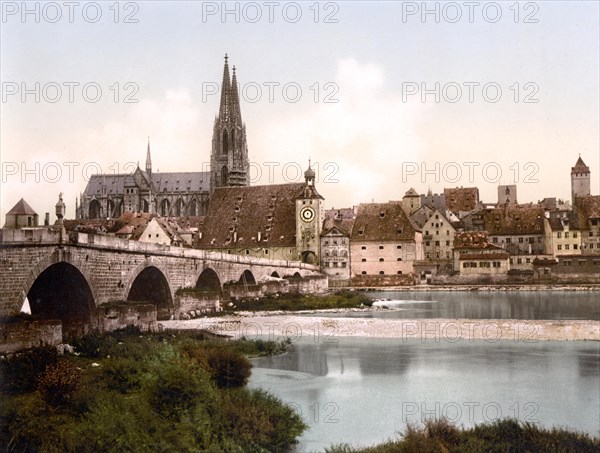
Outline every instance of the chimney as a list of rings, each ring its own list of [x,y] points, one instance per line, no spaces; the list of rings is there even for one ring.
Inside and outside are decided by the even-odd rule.
[[[51,213],[47,212],[45,214],[44,226],[49,226],[50,218],[50,214]]]

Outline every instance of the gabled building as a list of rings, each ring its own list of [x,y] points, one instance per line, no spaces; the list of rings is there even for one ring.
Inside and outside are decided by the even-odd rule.
[[[360,204],[351,235],[351,270],[352,276],[368,275],[414,274],[414,262],[422,259],[422,234],[420,230],[407,216],[401,202],[389,202],[387,203],[374,203]]]
[[[456,231],[450,221],[439,210],[435,210],[422,227],[423,238],[424,260],[438,263],[443,265],[451,263],[452,259],[452,254],[454,242],[454,238]]]
[[[402,199],[402,204],[406,214],[409,216],[416,211],[421,207],[421,195],[418,194],[414,188],[410,188],[405,194]]]
[[[324,222],[321,234],[321,267],[323,272],[328,275],[330,279],[347,280],[351,278],[351,259],[350,240],[355,220],[354,218],[344,218],[339,216],[336,218],[326,218]]]
[[[573,214],[562,218],[545,218],[544,230],[545,232],[545,253],[554,257],[565,255],[577,255],[581,254],[581,234],[573,219]]]
[[[175,222],[170,222],[166,219],[158,217],[153,217],[148,223],[145,228],[138,228],[131,237],[131,239],[143,242],[166,245],[178,247],[184,246],[185,242],[178,232],[179,228]]]

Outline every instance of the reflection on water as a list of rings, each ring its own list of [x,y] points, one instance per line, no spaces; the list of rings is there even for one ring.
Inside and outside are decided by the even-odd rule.
[[[314,343],[312,338],[303,338],[289,353],[276,357],[255,359],[250,386],[265,388],[296,407],[310,426],[295,452],[321,451],[330,444],[344,442],[365,446],[388,439],[404,429],[407,422],[419,422],[421,418],[444,415],[460,424],[471,426],[475,423],[511,416],[523,421],[538,422],[545,426],[565,426],[600,435],[600,342],[555,342],[521,343],[509,341],[444,343],[343,337],[335,344]]]
[[[471,291],[444,291],[418,292],[400,291],[398,292],[367,292],[366,294],[373,299],[388,299],[404,302],[387,305],[394,305],[394,310],[381,312],[352,312],[340,314],[325,314],[322,316],[340,317],[341,316],[415,319],[413,318],[446,318],[491,319],[565,320],[569,319],[592,320],[600,320],[600,291],[567,292],[563,291],[517,291],[495,292]]]

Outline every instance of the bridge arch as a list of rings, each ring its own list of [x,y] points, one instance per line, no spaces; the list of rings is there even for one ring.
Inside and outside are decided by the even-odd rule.
[[[65,260],[58,260],[55,253],[51,257],[44,259],[45,263],[38,263],[28,278],[22,296],[22,303],[27,296],[32,316],[37,318],[46,319],[58,319],[62,321],[63,336],[67,337],[83,335],[96,327],[96,306],[92,286],[88,277],[75,265]]]
[[[155,304],[157,309],[157,320],[169,320],[174,310],[173,296],[170,284],[165,272],[156,265],[152,264],[148,264],[135,271],[127,287],[126,296],[127,301],[149,302]]]
[[[238,281],[238,283],[248,285],[254,285],[256,284],[256,280],[252,272],[248,269],[246,269],[241,275]]]
[[[270,275],[271,277],[280,278],[280,276],[277,271],[273,271]]]
[[[197,279],[195,286],[197,290],[204,291],[215,291],[221,292],[222,287],[221,285],[221,281],[217,273],[211,268],[205,268],[200,274]]]

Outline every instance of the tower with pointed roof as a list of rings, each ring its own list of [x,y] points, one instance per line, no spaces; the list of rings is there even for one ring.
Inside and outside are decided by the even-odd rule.
[[[323,198],[317,191],[315,185],[316,174],[309,161],[308,169],[304,173],[305,179],[305,183],[296,200],[296,248],[301,261],[312,264],[318,264],[320,261],[320,235],[324,217],[323,208]]]
[[[214,122],[211,157],[211,192],[218,187],[236,187],[249,185],[248,178],[249,167],[245,125],[242,120],[241,113],[236,70],[234,65],[231,80],[227,55],[226,53],[224,66],[219,113]]]
[[[571,170],[571,200],[573,206],[575,203],[575,198],[578,196],[590,195],[590,171],[589,167],[585,164],[580,155],[575,165]]]

